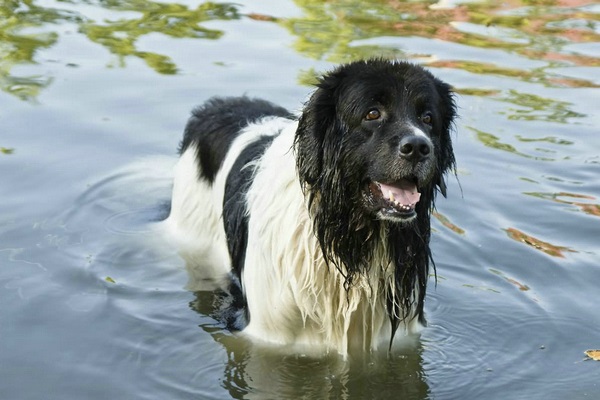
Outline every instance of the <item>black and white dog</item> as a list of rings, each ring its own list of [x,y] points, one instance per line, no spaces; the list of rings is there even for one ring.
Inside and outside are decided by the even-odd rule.
[[[409,63],[376,59],[345,64],[322,77],[298,119],[285,109],[263,100],[246,98],[214,98],[194,110],[185,130],[175,174],[170,217],[166,221],[171,233],[183,239],[194,252],[197,263],[214,276],[231,276],[230,290],[236,299],[231,306],[241,309],[230,325],[257,339],[271,343],[304,345],[347,354],[351,349],[374,350],[383,343],[391,345],[400,326],[405,334],[416,331],[424,322],[423,308],[430,263],[430,214],[437,190],[445,195],[444,175],[455,167],[450,132],[456,112],[451,87],[420,67]]]

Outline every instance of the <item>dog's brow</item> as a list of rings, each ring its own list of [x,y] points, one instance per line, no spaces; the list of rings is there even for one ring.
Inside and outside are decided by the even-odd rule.
[[[431,102],[431,97],[427,94],[420,93],[415,99],[415,104],[419,106],[428,106]]]

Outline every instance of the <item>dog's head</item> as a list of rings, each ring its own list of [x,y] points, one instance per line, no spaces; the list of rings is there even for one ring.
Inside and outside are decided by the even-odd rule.
[[[386,292],[388,315],[392,324],[392,339],[401,318],[417,317],[424,324],[423,307],[429,268],[430,215],[436,189],[445,195],[444,175],[454,167],[455,162],[450,134],[456,110],[450,87],[419,66],[404,62],[369,60],[343,65],[322,77],[301,116],[296,134],[295,148],[299,178],[308,202],[315,233],[326,261],[334,264],[345,277],[345,284],[350,288],[355,276],[373,268],[387,268],[390,262],[394,265],[394,285]],[[387,250],[387,256],[380,257],[382,248]]]
[[[418,213],[427,213],[432,205],[435,187],[445,195],[444,174],[455,165],[450,132],[455,113],[455,105],[450,87],[419,66],[408,63],[382,60],[368,60],[343,65],[321,78],[300,119],[296,140],[299,175],[304,184],[320,202],[329,202],[324,207],[361,207],[371,218],[401,223],[406,223],[414,219]]]

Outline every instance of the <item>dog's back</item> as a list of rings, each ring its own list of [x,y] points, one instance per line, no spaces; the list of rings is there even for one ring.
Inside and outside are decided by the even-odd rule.
[[[196,149],[199,168],[199,176],[209,183],[213,182],[223,162],[232,143],[247,125],[267,117],[279,117],[290,118],[294,117],[287,110],[264,100],[245,97],[238,97],[222,98],[216,97],[209,100],[204,104],[194,109],[190,118],[187,123],[179,150],[180,156],[191,147]]]
[[[278,130],[279,121],[288,121],[294,116],[285,109],[264,100],[241,97],[220,98],[215,97],[193,110],[185,128],[184,135],[179,147],[180,158],[175,168],[171,212],[166,224],[170,235],[175,241],[187,263],[191,273],[200,272],[201,276],[191,277],[191,282],[207,279],[217,279],[228,274],[232,269],[240,271],[245,249],[244,224],[245,212],[243,198],[250,180],[250,171],[244,170],[245,166],[260,156]],[[243,233],[226,238],[225,229]],[[264,124],[264,129],[258,130],[248,128],[257,123]]]

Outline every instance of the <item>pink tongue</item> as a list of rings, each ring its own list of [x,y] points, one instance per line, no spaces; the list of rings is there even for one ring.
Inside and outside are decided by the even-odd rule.
[[[416,204],[419,200],[421,195],[417,190],[416,185],[407,181],[408,182],[402,182],[395,186],[386,185],[380,182],[380,186],[383,196],[387,199],[391,200],[392,196],[396,202],[402,205],[412,205]]]

